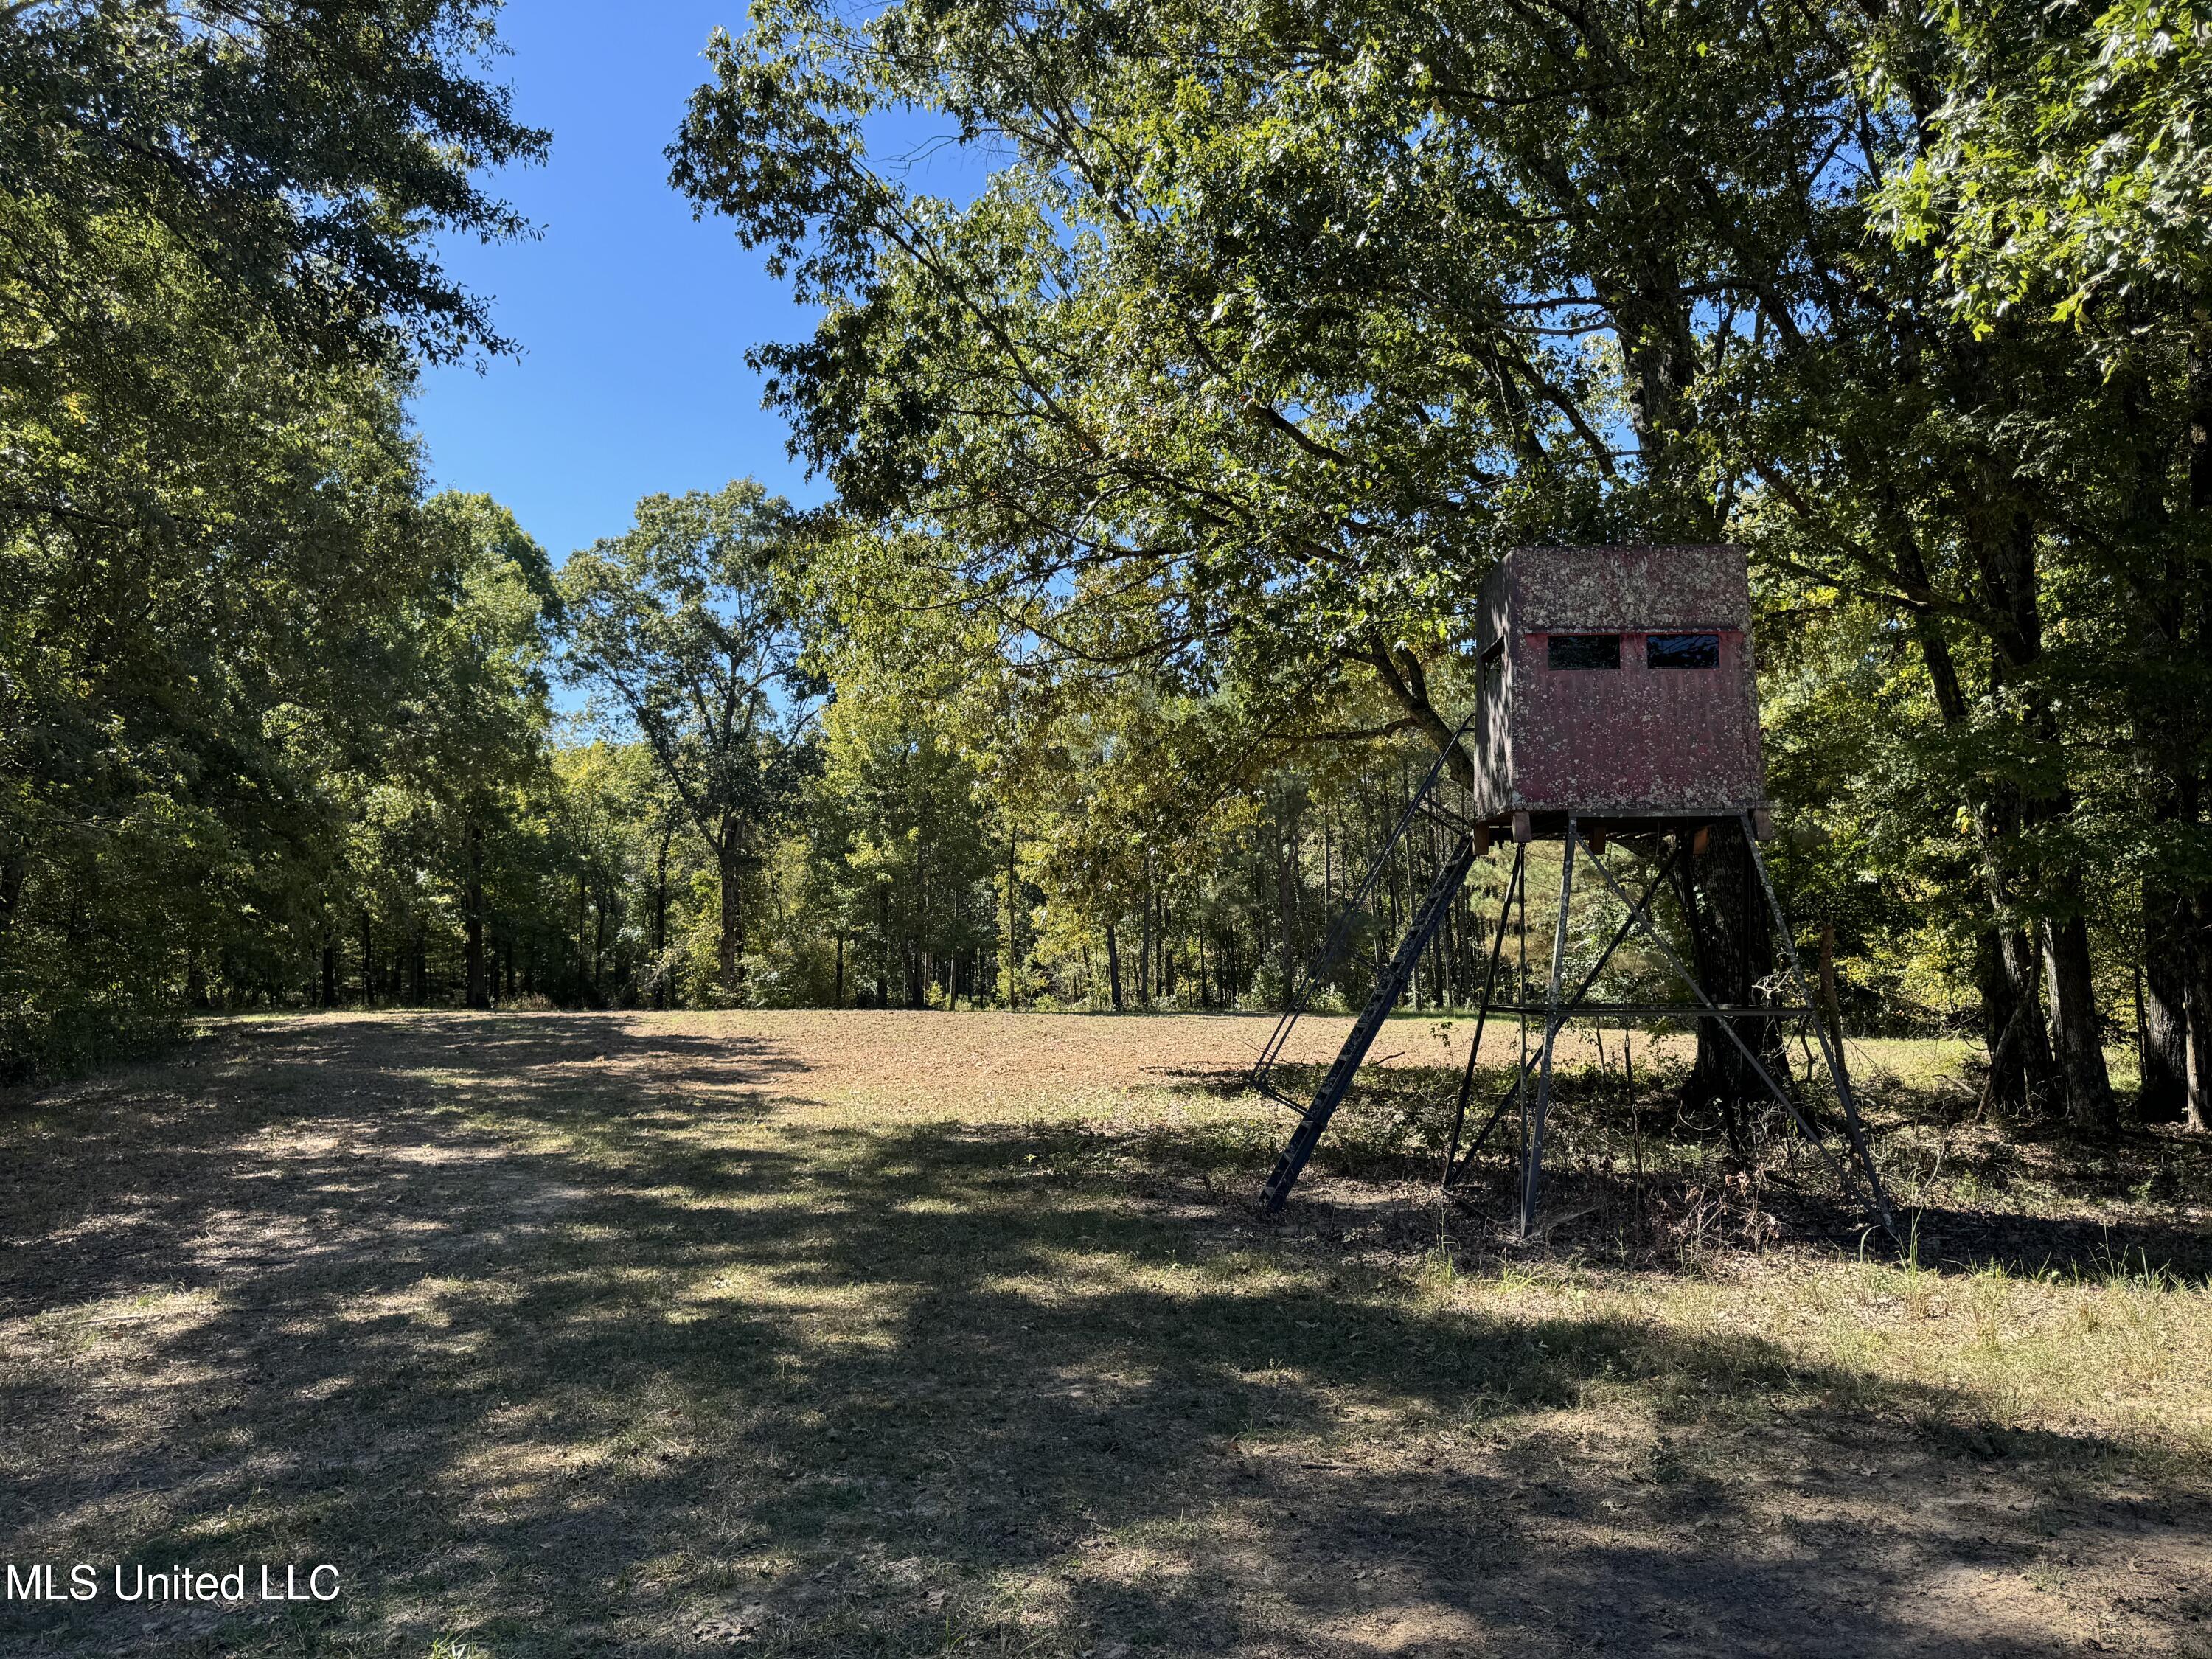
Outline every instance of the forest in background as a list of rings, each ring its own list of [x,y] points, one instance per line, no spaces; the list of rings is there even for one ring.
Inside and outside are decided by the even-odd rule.
[[[404,400],[419,364],[507,348],[487,308],[437,268],[434,234],[523,234],[486,179],[545,154],[495,78],[495,7],[469,0],[126,5],[64,0],[0,13],[0,1069],[22,1078],[166,1037],[199,1010],[320,1006],[1274,1007],[1465,707],[1472,596],[1506,548],[1536,543],[1739,540],[1752,551],[1779,882],[1808,949],[1830,929],[1847,1024],[1982,1037],[1994,1101],[2094,1130],[2212,1112],[2212,857],[2205,823],[2212,629],[2212,175],[2193,115],[2212,88],[2212,35],[2174,9],[1517,3],[891,5],[862,14],[776,0],[709,48],[713,79],[671,118],[672,185],[762,254],[823,317],[814,336],[754,354],[830,505],[798,512],[752,484],[640,502],[633,526],[557,562],[493,500],[429,490]],[[868,148],[877,117],[920,113],[994,159],[972,201],[929,198]],[[1465,1001],[1483,938],[1478,887],[1420,980],[1423,1006]],[[1437,854],[1417,844],[1383,887],[1383,931]],[[2140,1089],[2115,1091],[2105,1050],[2139,1048]]]

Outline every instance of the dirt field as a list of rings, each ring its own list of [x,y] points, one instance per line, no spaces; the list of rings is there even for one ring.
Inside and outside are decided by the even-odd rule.
[[[2212,1297],[2203,1279],[2207,1150],[2179,1136],[2140,1136],[2069,1186],[2075,1158],[1899,1116],[1881,1137],[1893,1184],[1929,1229],[1921,1266],[1858,1260],[1848,1218],[1808,1191],[1737,1190],[1698,1152],[1563,1108],[1559,1202],[1577,1218],[1538,1248],[1500,1242],[1501,1164],[1455,1206],[1430,1197],[1419,1129],[1385,1103],[1357,1115],[1281,1219],[1258,1216],[1249,1197],[1285,1122],[1233,1082],[1271,1023],[1246,1018],[854,1014],[382,1016],[228,1021],[175,1061],[0,1102],[0,1563],[95,1566],[101,1594],[87,1602],[0,1601],[0,1655],[247,1656],[891,1655],[2049,1655],[2095,1652],[2212,1655]],[[331,1601],[119,1602],[111,1572],[204,1570],[337,1567]],[[1378,1045],[1407,1079],[1450,1057],[1453,1033],[1405,1018]],[[1340,1028],[1316,1028],[1300,1052],[1318,1061]]]

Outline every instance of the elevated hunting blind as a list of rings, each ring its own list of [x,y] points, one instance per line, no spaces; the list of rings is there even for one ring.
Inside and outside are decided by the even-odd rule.
[[[1759,732],[1747,562],[1739,547],[1622,545],[1522,549],[1508,556],[1483,585],[1474,629],[1475,697],[1449,750],[1439,754],[1310,969],[1254,1068],[1255,1086],[1297,1109],[1272,1080],[1291,1030],[1351,950],[1360,915],[1419,821],[1447,831],[1425,895],[1389,960],[1377,957],[1372,991],[1268,1179],[1262,1195],[1269,1209],[1280,1207],[1473,869],[1503,831],[1515,848],[1481,983],[1474,1038],[1458,1091],[1442,1182],[1449,1188],[1513,1107],[1520,1107],[1520,1224],[1524,1237],[1534,1230],[1556,1036],[1569,1019],[1690,1020],[1727,1044],[1808,1138],[1821,1140],[1802,1082],[1788,1067],[1784,1035],[1795,1033],[1808,1055],[1817,1042],[1875,1219],[1891,1232],[1889,1210],[1864,1140],[1837,1036],[1818,1016],[1758,845],[1771,834]],[[1702,858],[1745,857],[1765,904],[1740,919],[1746,927],[1771,927],[1786,971],[1745,1000],[1718,1000],[1654,920],[1651,902],[1662,890],[1687,908]],[[1461,1158],[1460,1148],[1486,1025],[1494,1013],[1520,1021],[1522,1059],[1516,1077]],[[1691,994],[1692,1000],[1641,1004],[1593,1001],[1589,995],[1620,946],[1635,934]],[[1540,990],[1528,973],[1528,844],[1538,838],[1564,842],[1549,974]],[[1626,913],[1608,942],[1567,987],[1568,920],[1578,854]],[[1603,857],[1607,836],[1623,836],[1647,866],[1642,892],[1632,898]],[[1522,952],[1502,998],[1499,971],[1516,897]],[[1542,1017],[1539,1041],[1529,1043],[1530,1017]]]
[[[1503,561],[1482,588],[1477,630],[1480,671],[1473,745],[1476,781],[1470,811],[1480,823],[1512,825],[1517,840],[1559,836],[1570,814],[1620,826],[1755,812],[1763,828],[1766,806],[1750,637],[1750,599],[1745,556],[1735,546],[1603,546],[1519,550]]]

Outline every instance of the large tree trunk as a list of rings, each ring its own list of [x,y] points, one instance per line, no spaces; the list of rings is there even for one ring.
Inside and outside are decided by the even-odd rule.
[[[2200,890],[2191,903],[2191,934],[2185,957],[2188,970],[2186,994],[2189,1027],[2187,1125],[2193,1132],[2212,1132],[2212,894]]]
[[[471,818],[465,830],[466,884],[465,899],[465,1000],[469,1009],[487,1010],[491,1006],[490,989],[487,975],[484,939],[484,909],[482,879],[483,838],[480,826]]]
[[[2012,483],[2002,462],[1993,457],[1979,469],[1979,503],[1968,515],[1969,542],[1992,624],[1991,690],[2010,686],[2025,701],[2027,732],[2057,752],[2061,739],[2057,717],[2033,675],[2042,657],[2042,624],[2039,612],[2039,527],[2028,513],[2008,499]],[[2050,1018],[2067,1119],[2081,1129],[2104,1133],[2117,1124],[2117,1113],[2102,1054],[2086,924],[2081,916],[2063,914],[2073,872],[2045,866],[2030,872],[2045,913],[2036,924]],[[2053,792],[2022,800],[2020,823],[2024,830],[2065,817],[2074,807],[2070,785],[2063,780]]]
[[[1124,1009],[1124,993],[1116,929],[1113,923],[1108,922],[1105,931],[1105,939],[1112,1006],[1117,1012]]]
[[[664,824],[658,846],[655,871],[653,946],[655,962],[654,981],[654,1007],[664,1010],[669,1006],[668,975],[671,970],[666,958],[669,897],[668,867],[673,828]],[[839,988],[842,1002],[842,938],[840,934]]]
[[[603,981],[605,950],[612,900],[610,886],[604,884],[594,896],[593,930],[592,951],[592,974],[595,1001],[599,1000],[599,988]]]
[[[336,1009],[339,1001],[339,972],[338,949],[335,941],[326,939],[320,951],[320,992],[321,1006],[326,1009]]]
[[[587,946],[585,932],[588,899],[586,878],[580,872],[576,878],[574,921],[573,928],[573,961],[577,988],[576,1000],[578,1007],[588,1008],[594,1006],[586,959]]]
[[[1297,826],[1287,796],[1283,799],[1278,849],[1277,896],[1282,1006],[1285,1010],[1292,1006],[1297,967],[1294,894]],[[1416,989],[1416,1007],[1419,1004]]]
[[[0,857],[0,955],[3,955],[20,907],[27,877],[28,858],[21,848],[12,848],[4,857]]]
[[[2005,802],[1987,805],[1977,818],[1984,846],[1983,876],[1984,889],[1996,921],[1990,932],[1997,947],[1997,965],[2002,980],[2001,1010],[1985,1009],[1985,1017],[1994,1024],[2000,1011],[2003,1019],[1995,1042],[2003,1044],[2009,1031],[2009,1054],[2017,1063],[2017,1077],[2000,1075],[1996,1097],[1999,1105],[2028,1116],[2053,1109],[2064,1097],[2063,1076],[2051,1045],[2039,950],[2028,933],[2014,921],[2016,904],[2009,880],[2000,865],[1999,844],[2007,832],[2001,821],[2010,808]],[[1994,1046],[1991,1050],[1993,1067],[2003,1057]]]
[[[1982,882],[1992,917],[1982,935],[1977,963],[1984,1036],[1991,1070],[1986,1092],[2000,1111],[2022,1116],[2036,1115],[2059,1097],[2061,1087],[2043,1016],[2037,953],[2016,917],[2016,904],[2002,858],[2008,837],[2018,830],[2021,812],[2016,793],[2004,787],[1968,797],[1980,854]],[[1962,726],[1969,717],[1968,702],[1949,640],[1937,617],[1923,608],[1910,617],[1941,720],[1948,729]],[[1899,568],[1917,598],[1934,592],[1915,536],[1900,518],[1891,530]]]
[[[2183,952],[2188,1036],[2187,1124],[2194,1132],[2212,1132],[2212,887],[2199,885],[2189,896],[2190,933]],[[2212,286],[2197,296],[2195,310],[2196,331],[2188,362],[2190,416],[2186,439],[2192,526],[2199,532],[2212,517]],[[2183,830],[2192,837],[2200,832],[2204,781],[2192,755],[2180,769],[2179,801]],[[2200,664],[2212,659],[2212,583],[2200,568],[2195,584],[2195,650]]]
[[[2110,1133],[2118,1127],[2118,1113],[2101,1047],[2100,1020],[2095,1001],[2090,949],[2085,920],[2078,915],[2063,921],[2043,920],[2038,926],[2058,1060],[2065,1083],[2068,1119],[2075,1127],[2094,1133]]]
[[[877,884],[878,903],[877,953],[875,981],[875,1006],[879,1009],[888,1008],[888,971],[890,945],[888,914],[889,890],[886,884],[879,878]]]
[[[1006,866],[1006,938],[1005,970],[1006,1006],[1010,1012],[1019,1006],[1020,952],[1018,930],[1018,841],[1010,828]]]
[[[1140,915],[1138,995],[1140,1006],[1149,1009],[1152,1002],[1153,923],[1154,910],[1151,889],[1152,872],[1150,855],[1146,853],[1144,871],[1145,890]]]
[[[1749,848],[1739,823],[1715,823],[1705,852],[1677,868],[1676,890],[1689,921],[1695,971],[1706,994],[1717,1004],[1741,1006],[1753,1001],[1754,987],[1775,969],[1774,946]],[[1717,1107],[1722,1115],[1731,1150],[1741,1157],[1750,1152],[1747,1109],[1773,1099],[1752,1062],[1716,1020],[1700,1020],[1698,1054],[1681,1093],[1686,1108]],[[1736,1030],[1772,1076],[1779,1078],[1784,1062],[1778,1021],[1736,1022]]]
[[[1977,972],[1990,1076],[1984,1092],[2002,1113],[2034,1116],[2058,1097],[2056,1062],[2051,1055],[2043,1011],[2037,952],[2025,933],[1993,923],[1984,929],[1978,944]]]
[[[2155,781],[2150,805],[2156,851],[2168,854],[2186,845],[2197,802],[2196,738],[2202,718],[2187,640],[2192,569],[2167,504],[2172,456],[2167,434],[2154,433],[2139,389],[2131,388],[2128,407],[2143,439],[2134,452],[2134,537],[2142,545],[2166,547],[2163,568],[2137,622],[2138,656],[2131,687],[2141,706],[2133,721],[2135,742]],[[2154,867],[2139,887],[2142,956],[2136,977],[2139,1079],[2134,1115],[2142,1124],[2176,1121],[2186,1116],[2189,1091],[2188,954],[2191,933],[2189,900],[2164,872]],[[2192,353],[2191,382],[2200,403],[2212,398],[2212,384],[2202,383],[2202,363]],[[2192,501],[2193,510],[2212,506],[2212,501]]]
[[[718,970],[724,990],[734,997],[741,989],[743,944],[742,896],[742,855],[734,827],[726,826],[718,847],[719,900]]]
[[[1174,917],[1164,894],[1159,900],[1158,928],[1158,981],[1163,1000],[1172,999],[1176,994],[1176,962],[1173,929]]]
[[[2212,1129],[2212,889],[2198,888],[2185,895],[2152,890],[2145,885],[2145,1042],[2143,1097],[2145,1121],[2162,1121],[2149,1115],[2160,1103],[2194,1130]],[[2202,835],[2203,781],[2193,773],[2194,755],[2178,757],[2172,768],[2177,813],[2169,830],[2187,846]],[[2178,1109],[2172,1085],[2177,1049],[2182,1074]],[[2199,624],[2208,646],[2212,646],[2212,613]],[[2159,1054],[2151,1053],[2154,1036],[2158,1040]]]
[[[2176,893],[2147,882],[2142,890],[2143,939],[2142,1079],[2136,1105],[2136,1118],[2146,1123],[2177,1121],[2185,1115],[2189,1091],[2188,958],[2191,932],[2188,908]]]
[[[2070,875],[2046,866],[2035,871],[2035,883],[2046,908],[2034,926],[2058,1085],[2068,1121],[2085,1133],[2106,1133],[2118,1127],[2118,1110],[2102,1050],[2102,1018],[2096,1001],[2093,964],[2085,918],[2078,912],[2065,914]],[[2070,790],[2033,802],[2029,824],[2063,818],[2073,810]],[[2056,732],[2045,731],[2044,740],[2056,744]],[[2048,714],[2039,725],[2049,726]]]

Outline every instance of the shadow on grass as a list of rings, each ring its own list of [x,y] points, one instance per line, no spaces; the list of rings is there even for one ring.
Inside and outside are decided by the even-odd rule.
[[[0,1316],[29,1339],[0,1375],[0,1416],[10,1424],[0,1559],[337,1563],[348,1587],[337,1603],[301,1609],[0,1606],[9,1653],[424,1653],[456,1634],[498,1658],[607,1652],[939,1653],[968,1638],[1018,1652],[1466,1653],[1510,1640],[1518,1650],[2057,1654],[2072,1641],[2030,1617],[1922,1598],[1966,1571],[2023,1572],[2070,1526],[2105,1470],[2127,1468],[2096,1525],[2201,1543],[2197,1494],[2093,1434],[2004,1437],[1941,1394],[1803,1365],[1759,1335],[1582,1316],[1494,1316],[1443,1306],[1255,1224],[1240,1206],[1072,1155],[1066,1137],[1009,1128],[826,1124],[793,1103],[807,1066],[768,1044],[638,1033],[619,1015],[269,1027],[223,1061],[47,1105],[11,1126],[0,1221],[8,1251]],[[1990,1510],[1912,1515],[1897,1495],[1965,1480]]]
[[[1673,1097],[1680,1071],[1639,1072],[1639,1109],[1632,1107],[1619,1072],[1573,1065],[1557,1073],[1547,1137],[1543,1218],[1570,1218],[1544,1235],[1548,1245],[1623,1267],[1674,1269],[1690,1249],[1756,1249],[1780,1237],[1846,1252],[1894,1256],[1897,1249],[1868,1232],[1870,1215],[1838,1177],[1838,1144],[1816,1148],[1771,1107],[1759,1122],[1756,1154],[1747,1171],[1725,1155],[1717,1122],[1692,1121]],[[1923,1267],[1955,1273],[1996,1265],[2014,1274],[2090,1280],[2160,1275],[2197,1283],[2212,1277],[2212,1238],[2199,1226],[2126,1214],[2113,1221],[2054,1211],[2125,1207],[2140,1194],[2156,1194],[2168,1210],[2212,1201],[2212,1144],[2169,1130],[2135,1130],[2114,1139],[2083,1140],[2060,1127],[1948,1124],[1923,1101],[1893,1099],[1881,1119],[1942,1140],[1933,1190],[1921,1190],[1880,1127],[1873,1138],[1909,1248]],[[1442,1171],[1460,1077],[1456,1070],[1407,1066],[1364,1075],[1330,1124],[1310,1170],[1369,1184],[1433,1188]],[[1267,1167],[1296,1123],[1297,1111],[1280,1106],[1271,1119],[1216,1120],[1182,1130],[1154,1148],[1160,1158],[1218,1176]],[[1474,1239],[1502,1249],[1518,1231],[1518,1111],[1504,1115],[1480,1156],[1455,1183]],[[1344,1188],[1318,1190],[1310,1179],[1291,1202],[1323,1231],[1376,1224],[1373,1201],[1349,1202]],[[1170,1086],[1195,1101],[1252,1098],[1249,1072],[1212,1067],[1170,1073]],[[1476,1073],[1462,1146],[1471,1142],[1511,1088],[1514,1068],[1486,1066]],[[1281,1065],[1276,1085],[1293,1100],[1310,1097],[1324,1067]],[[1434,1220],[1406,1204],[1381,1224],[1386,1233],[1434,1236]]]

